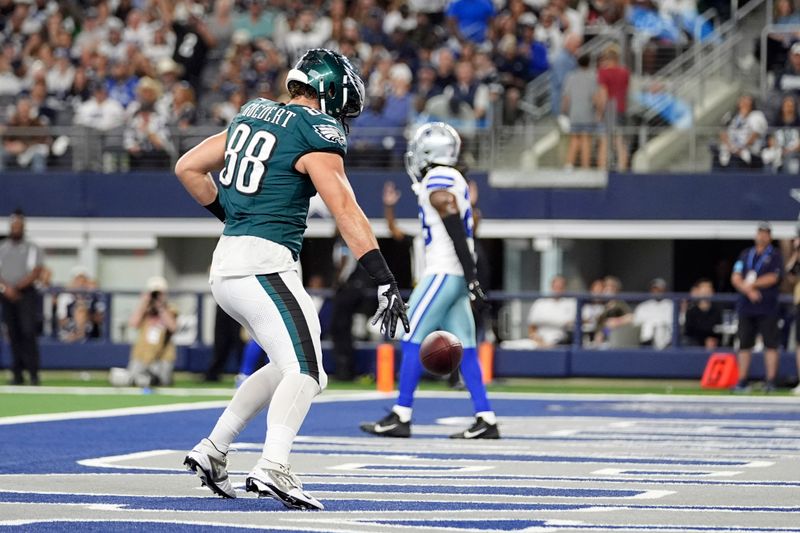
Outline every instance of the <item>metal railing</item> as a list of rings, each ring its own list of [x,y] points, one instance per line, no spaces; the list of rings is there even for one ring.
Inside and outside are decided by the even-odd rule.
[[[86,342],[111,342],[120,343],[133,342],[134,338],[127,322],[140,297],[140,293],[133,291],[78,291],[66,289],[51,289],[44,295],[45,336],[59,340],[58,322],[47,311],[59,294],[77,294],[98,299],[104,307],[99,337]],[[169,291],[169,304],[178,310],[178,330],[173,338],[179,345],[209,345],[213,343],[214,302],[210,293],[194,291]],[[673,301],[672,316],[661,325],[669,330],[668,347],[679,348],[686,345],[684,337],[684,314],[690,303],[700,300],[709,300],[720,308],[722,320],[714,330],[724,341],[721,345],[733,346],[737,322],[734,307],[739,298],[738,294],[719,294],[709,297],[695,297],[687,293],[669,293],[660,295],[656,299]],[[552,297],[548,294],[534,291],[518,292],[491,291],[488,296],[493,308],[490,317],[498,341],[515,341],[527,336],[529,306],[538,299]],[[571,345],[576,348],[591,347],[601,349],[606,347],[592,341],[596,326],[583,311],[586,305],[602,306],[611,299],[628,303],[632,311],[638,303],[654,299],[654,295],[647,293],[622,293],[615,295],[600,295],[584,293],[568,293],[560,297],[574,299],[576,306],[575,320],[564,328],[571,336]],[[786,321],[794,312],[791,295],[782,295],[780,299],[785,328],[791,325]],[[311,295],[329,301],[336,294],[332,289],[308,290]],[[369,331],[374,341],[381,340],[377,332]],[[404,297],[408,297],[408,291],[404,291]]]
[[[617,137],[621,138],[630,156],[659,136],[667,134],[679,135],[683,146],[680,158],[667,160],[662,164],[650,167],[648,171],[705,172],[711,168],[709,145],[716,143],[724,126],[693,126],[693,105],[702,102],[702,75],[691,83],[687,82],[674,92],[653,88],[634,94],[627,126],[616,126],[610,112],[594,133],[590,134],[592,145],[592,166],[597,167],[601,142],[605,140],[609,156],[613,155]],[[55,171],[85,171],[118,173],[136,169],[166,171],[173,169],[178,152],[151,160],[138,161],[138,167],[133,164],[113,135],[100,133],[84,128],[54,127],[47,130],[50,137],[67,136],[71,138],[70,149],[61,156],[49,155],[47,169]],[[554,133],[550,125],[501,126],[474,130],[471,137],[464,136],[462,150],[471,170],[490,171],[501,169],[516,170],[525,169],[525,152],[544,136]],[[408,128],[363,128],[351,134],[346,163],[346,168],[402,169]],[[173,142],[185,151],[206,136],[218,132],[215,127],[191,129],[174,135]],[[551,161],[551,168],[561,168],[565,163],[569,134],[563,131]],[[42,131],[6,129],[6,133],[22,138],[24,132],[39,138]],[[724,47],[718,50],[719,62],[724,62]],[[604,169],[619,168],[609,164]]]

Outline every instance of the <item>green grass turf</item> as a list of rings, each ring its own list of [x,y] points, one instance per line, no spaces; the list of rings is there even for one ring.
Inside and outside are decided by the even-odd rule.
[[[196,396],[178,397],[153,394],[129,395],[114,394],[90,395],[66,394],[34,394],[0,393],[0,416],[9,416],[98,410],[182,403],[190,403],[206,401],[225,401],[226,397],[214,396]]]
[[[51,371],[42,373],[42,385],[58,387],[77,387],[108,388],[108,394],[37,394],[35,388],[12,392],[0,390],[0,417],[19,415],[107,409],[124,407],[145,406],[204,401],[223,401],[230,398],[226,395],[212,395],[201,389],[211,389],[234,394],[234,376],[224,376],[219,383],[208,383],[201,381],[197,375],[186,373],[176,373],[175,388],[187,389],[185,396],[159,394],[156,388],[152,394],[123,394],[108,386],[106,372]],[[693,380],[669,380],[580,378],[558,379],[534,378],[497,379],[487,387],[490,392],[522,392],[588,394],[648,394],[731,395],[728,390],[708,390],[700,388],[699,383]],[[332,391],[375,391],[373,379],[365,378],[352,382],[338,382],[332,379],[327,388]],[[452,390],[444,381],[423,381],[419,384],[421,390],[443,391]],[[783,396],[789,393],[788,389],[774,394]],[[196,395],[192,393],[192,389],[197,389]],[[756,390],[753,395],[761,394]]]

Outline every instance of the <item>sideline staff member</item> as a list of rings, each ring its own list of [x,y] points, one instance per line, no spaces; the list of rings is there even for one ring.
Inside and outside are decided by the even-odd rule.
[[[39,247],[25,239],[25,220],[22,212],[18,209],[10,216],[10,232],[8,237],[0,246],[0,301],[2,301],[2,315],[7,327],[13,358],[13,384],[17,385],[24,384],[23,368],[29,372],[31,385],[39,385],[39,350],[37,336],[37,310],[38,300],[34,282],[39,278],[42,267],[42,254]]]
[[[733,390],[737,392],[749,392],[748,373],[756,337],[760,332],[765,348],[766,381],[764,387],[765,392],[774,392],[779,360],[778,348],[780,342],[778,326],[779,308],[779,285],[782,276],[784,265],[780,251],[772,246],[771,225],[767,222],[760,222],[758,227],[754,246],[743,251],[734,265],[731,280],[732,285],[740,294],[737,306],[739,320],[738,333],[740,343],[739,360],[740,381]]]

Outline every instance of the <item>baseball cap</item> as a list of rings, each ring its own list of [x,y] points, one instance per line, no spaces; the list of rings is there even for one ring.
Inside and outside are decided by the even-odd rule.
[[[164,277],[160,276],[152,276],[147,280],[146,285],[148,291],[152,292],[156,291],[163,292],[167,291],[168,287],[167,281]]]
[[[758,223],[757,230],[760,231],[764,231],[772,233],[771,232],[771,228],[772,230],[771,224],[767,221],[761,221]]]

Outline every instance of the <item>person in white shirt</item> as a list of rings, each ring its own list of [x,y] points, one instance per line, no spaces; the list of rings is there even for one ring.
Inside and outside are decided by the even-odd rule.
[[[661,278],[655,278],[650,283],[649,292],[654,295],[653,299],[644,301],[635,308],[633,315],[633,323],[640,327],[640,341],[642,345],[648,346],[652,345],[655,349],[661,349],[669,345],[671,341],[673,318],[673,301],[661,297],[667,291],[667,282]]]
[[[563,275],[555,275],[551,281],[551,296],[536,300],[530,310],[528,317],[528,337],[535,342],[538,348],[543,348],[566,344],[571,341],[571,335],[576,319],[576,299],[561,297],[566,290],[567,280]]]
[[[738,112],[731,121],[725,131],[721,132],[718,153],[714,163],[716,167],[743,168],[760,168],[762,164],[760,153],[763,147],[768,126],[766,118],[763,113],[755,108],[755,100],[750,94],[741,95],[738,101]]]
[[[125,124],[126,118],[125,110],[119,102],[108,97],[108,93],[106,85],[101,81],[95,81],[92,85],[92,97],[88,100],[77,106],[74,122],[77,125],[84,126],[105,132],[121,127]]]

